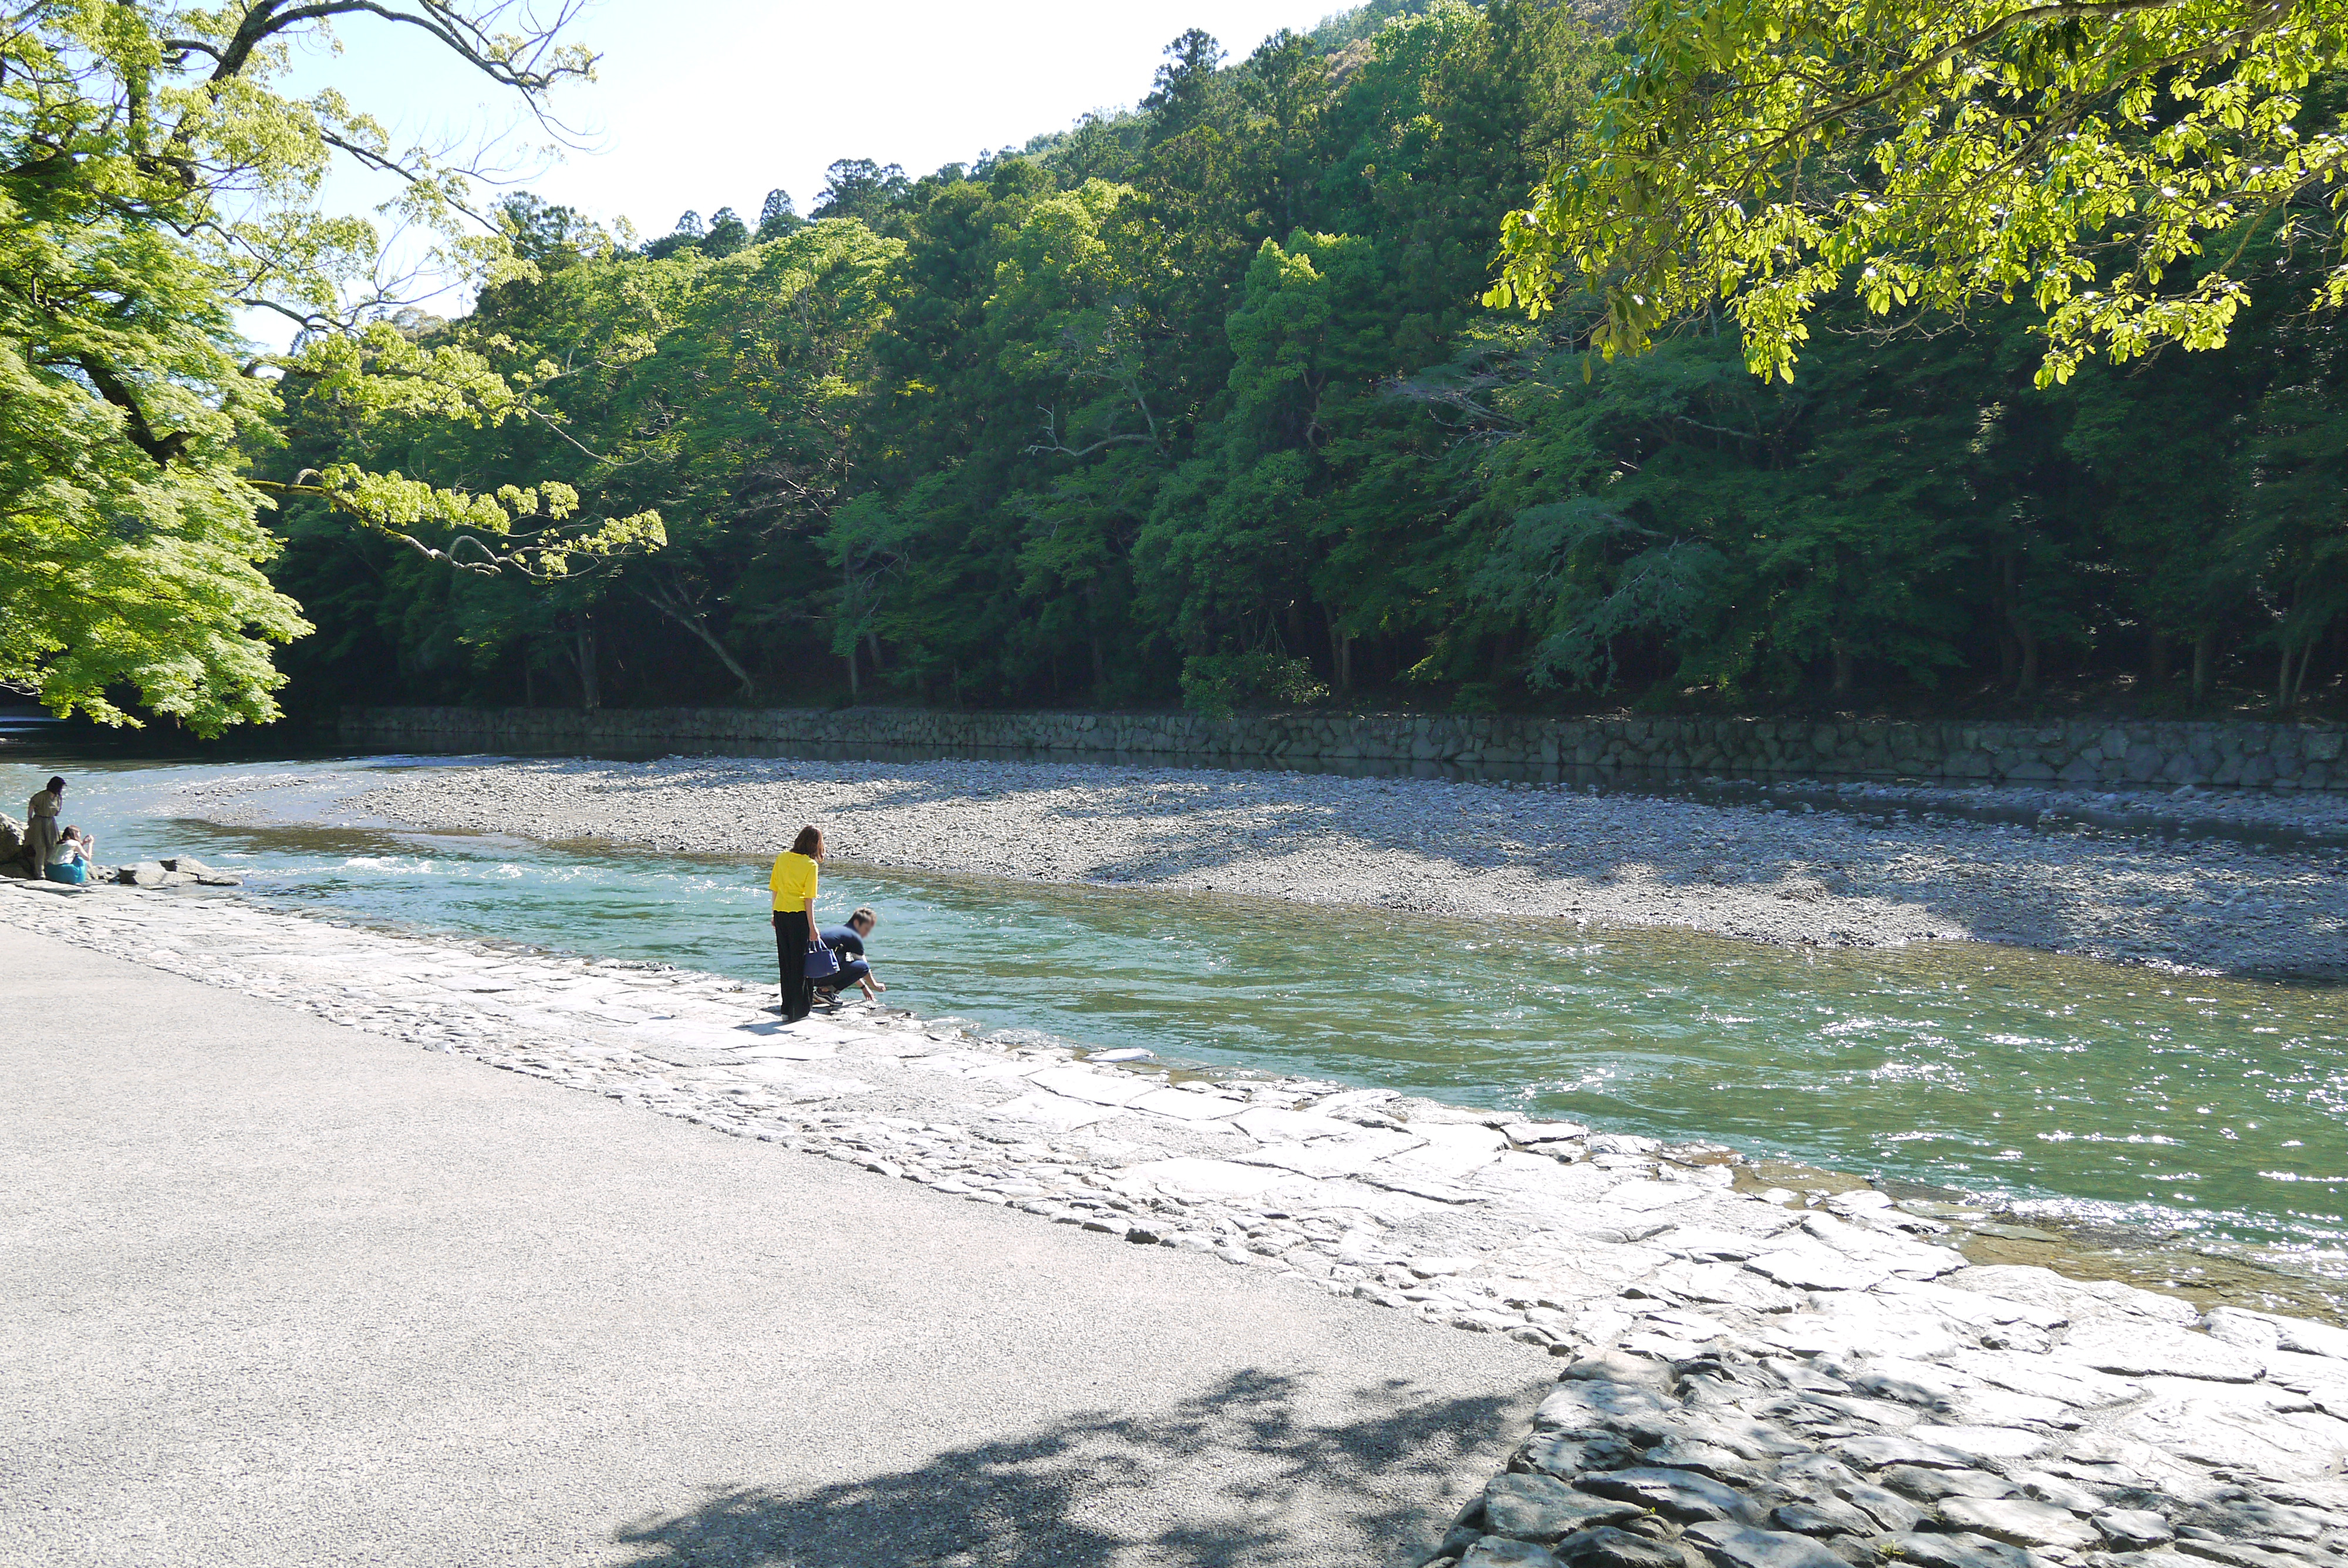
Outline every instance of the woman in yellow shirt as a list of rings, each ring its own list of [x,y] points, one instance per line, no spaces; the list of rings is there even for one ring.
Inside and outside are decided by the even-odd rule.
[[[822,834],[811,824],[801,828],[790,849],[776,857],[770,875],[774,927],[780,975],[782,1014],[786,1023],[805,1018],[811,1011],[813,989],[805,973],[807,953],[817,934],[815,905],[819,876],[819,866],[825,854]]]

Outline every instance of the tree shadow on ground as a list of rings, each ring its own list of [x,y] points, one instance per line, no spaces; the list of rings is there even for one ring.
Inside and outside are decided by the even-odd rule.
[[[1430,1551],[1449,1522],[1448,1491],[1481,1484],[1524,1415],[1507,1396],[1436,1399],[1401,1380],[1314,1400],[1303,1378],[1251,1370],[1163,1412],[1144,1416],[1092,1413],[1041,1431],[938,1452],[909,1469],[798,1491],[743,1484],[712,1489],[693,1507],[623,1529],[630,1568],[1105,1568],[1111,1563],[1198,1568],[1412,1560]]]

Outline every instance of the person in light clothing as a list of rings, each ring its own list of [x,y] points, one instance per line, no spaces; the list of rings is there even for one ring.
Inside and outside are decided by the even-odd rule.
[[[801,828],[790,849],[777,856],[771,870],[772,917],[780,977],[782,1015],[787,1023],[806,1018],[812,1008],[813,987],[806,976],[806,958],[817,934],[815,906],[824,850],[821,832],[811,824]]]
[[[67,826],[49,856],[46,870],[46,879],[62,884],[78,886],[87,884],[94,851],[94,841],[77,826]]]
[[[59,842],[60,819],[67,782],[62,776],[52,776],[44,789],[35,794],[28,800],[25,838],[22,854],[26,876],[34,878],[43,877]]]

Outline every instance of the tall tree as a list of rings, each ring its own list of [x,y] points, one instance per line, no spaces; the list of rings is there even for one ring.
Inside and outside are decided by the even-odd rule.
[[[314,197],[337,155],[403,178],[402,215],[440,228],[481,266],[506,251],[494,231],[467,234],[464,171],[392,146],[379,125],[331,90],[297,100],[278,88],[296,45],[347,16],[419,30],[446,47],[455,62],[535,101],[561,81],[592,74],[592,56],[541,26],[510,5],[432,0],[242,0],[209,13],[127,0],[103,5],[31,0],[0,31],[0,680],[33,689],[52,710],[129,723],[120,693],[204,733],[276,713],[269,646],[307,630],[294,604],[259,573],[278,547],[257,516],[273,497],[304,495],[443,559],[561,572],[573,554],[651,539],[656,518],[613,529],[570,530],[572,497],[559,487],[514,487],[497,496],[332,463],[322,473],[265,482],[246,473],[246,446],[264,439],[283,372],[366,420],[396,407],[494,424],[523,415],[523,399],[473,355],[421,352],[388,325],[349,331],[388,302],[362,289],[379,251],[370,224],[320,214]],[[276,312],[300,324],[308,346],[290,358],[256,357],[231,326],[235,306]],[[532,517],[559,526],[526,543],[515,525]]]
[[[787,190],[778,188],[769,191],[764,200],[755,238],[761,242],[783,237],[804,224],[805,220],[798,214],[792,198]]]

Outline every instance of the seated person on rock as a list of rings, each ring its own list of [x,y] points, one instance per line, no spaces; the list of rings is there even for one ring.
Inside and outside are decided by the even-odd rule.
[[[77,886],[86,884],[93,863],[94,841],[78,827],[67,826],[49,854],[45,874],[49,881]]]
[[[874,978],[865,956],[864,938],[870,936],[878,919],[870,907],[858,907],[845,926],[824,928],[819,937],[836,954],[841,966],[835,974],[814,983],[828,997],[836,999],[838,991],[852,984],[861,986],[867,999],[877,999],[878,993],[887,988]]]

